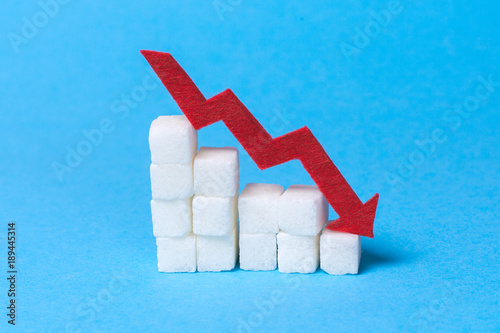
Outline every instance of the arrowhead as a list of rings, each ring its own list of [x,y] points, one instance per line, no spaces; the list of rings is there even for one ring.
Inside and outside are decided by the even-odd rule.
[[[378,192],[369,200],[358,209],[349,214],[329,223],[326,228],[330,230],[344,232],[372,238],[374,237],[373,228],[379,196]]]

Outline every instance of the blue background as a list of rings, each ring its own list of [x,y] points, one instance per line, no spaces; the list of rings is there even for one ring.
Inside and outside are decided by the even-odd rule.
[[[212,1],[85,2],[71,0],[46,22],[37,1],[3,1],[0,17],[1,46],[0,205],[2,271],[6,271],[6,232],[8,220],[17,220],[18,260],[17,328],[27,332],[92,331],[159,331],[203,329],[213,331],[329,330],[399,331],[454,330],[498,331],[499,256],[499,133],[500,85],[466,117],[451,110],[454,104],[473,101],[480,77],[500,82],[500,54],[499,1],[401,1],[402,11],[392,17],[377,35],[371,11],[387,10],[388,2],[354,1],[346,4],[330,1],[233,1],[220,16]],[[380,192],[374,239],[364,239],[361,272],[356,276],[330,276],[320,271],[311,275],[234,271],[225,273],[161,274],[156,271],[156,258],[149,203],[150,197],[148,132],[151,121],[160,115],[181,113],[163,85],[146,90],[142,83],[154,84],[149,66],[139,52],[142,48],[172,53],[208,98],[230,87],[274,137],[306,125],[310,127],[363,202]],[[241,187],[250,182],[270,182],[285,185],[313,182],[296,161],[261,172],[241,149]],[[96,129],[104,118],[114,124],[92,151],[58,178],[53,163],[65,164],[68,152],[87,140],[83,131]],[[199,131],[199,145],[240,146],[220,123]],[[356,32],[368,26],[374,29],[368,43],[347,57],[340,45],[355,45]],[[432,152],[418,153],[415,141],[429,139],[437,128],[447,139],[435,145]],[[3,313],[8,302],[4,277],[0,289]],[[22,28],[33,19],[41,26],[34,32]],[[125,99],[133,93],[136,99],[127,105]],[[11,40],[25,38],[19,46]],[[2,313],[2,328],[8,326]]]

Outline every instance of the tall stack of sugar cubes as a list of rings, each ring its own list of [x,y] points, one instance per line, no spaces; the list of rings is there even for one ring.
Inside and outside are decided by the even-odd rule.
[[[160,116],[151,125],[149,137],[152,164],[150,168],[152,196],[151,207],[154,233],[157,245],[158,269],[162,272],[220,272],[234,269],[239,255],[240,268],[244,270],[261,271],[278,270],[283,273],[314,273],[319,265],[327,273],[336,275],[357,274],[361,255],[360,236],[324,229],[328,219],[328,203],[316,186],[294,185],[285,190],[281,185],[251,183],[246,186],[239,197],[239,163],[238,150],[233,147],[202,147],[198,150],[197,133],[185,116]]]
[[[232,270],[235,266],[238,255],[238,227],[237,198],[239,190],[239,166],[237,149],[232,147],[224,148],[201,147],[198,152],[197,132],[184,116],[162,116],[153,121],[150,130],[149,139],[152,163],[150,167],[152,195],[151,205],[154,235],[156,239],[159,271],[170,272],[219,271]]]

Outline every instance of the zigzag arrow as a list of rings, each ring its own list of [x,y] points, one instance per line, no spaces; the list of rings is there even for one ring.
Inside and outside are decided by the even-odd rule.
[[[221,120],[245,149],[261,170],[295,159],[300,160],[302,164],[334,210],[338,213],[339,219],[332,221],[327,225],[328,229],[356,234],[373,238],[373,226],[379,195],[376,194],[364,204],[360,200],[309,129],[305,127],[277,138],[273,139],[232,91],[228,89],[207,100],[187,74],[169,53],[142,50],[142,54],[152,67],[187,118],[197,130]]]

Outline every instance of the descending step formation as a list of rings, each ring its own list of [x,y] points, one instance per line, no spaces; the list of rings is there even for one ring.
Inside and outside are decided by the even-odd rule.
[[[151,175],[153,232],[157,242],[158,268],[161,272],[227,271],[234,269],[239,253],[240,267],[245,270],[259,271],[279,269],[282,273],[314,273],[319,266],[329,274],[357,274],[361,251],[360,237],[356,235],[324,229],[328,219],[328,202],[316,186],[296,185],[290,186],[285,192],[283,186],[271,184],[248,184],[243,190],[239,198],[239,171],[238,150],[233,147],[216,148],[202,147],[198,150],[197,132],[185,116],[162,116],[152,122],[149,138],[151,153]]]
[[[360,200],[310,130],[306,127],[273,139],[231,90],[227,90],[207,100],[187,74],[169,53],[142,50],[142,53],[196,130],[219,121],[222,121],[252,158],[261,170],[295,159],[299,160],[330,204],[339,215],[339,219],[329,223],[327,229],[345,232],[373,238],[373,227],[378,200],[378,193],[364,204]]]

